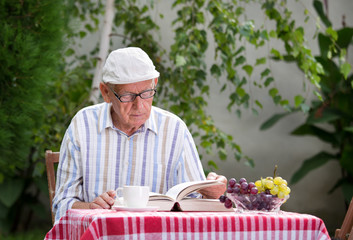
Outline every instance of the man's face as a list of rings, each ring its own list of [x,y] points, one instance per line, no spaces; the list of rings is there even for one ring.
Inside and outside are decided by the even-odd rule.
[[[130,135],[138,129],[145,123],[148,118],[149,118],[153,100],[153,97],[146,99],[142,99],[141,97],[137,96],[133,102],[120,102],[111,90],[112,88],[119,96],[127,94],[138,94],[146,90],[153,89],[157,83],[157,78],[155,84],[153,84],[153,80],[148,80],[140,82],[128,84],[112,85],[112,84],[108,86],[102,82],[100,87],[104,100],[112,103],[112,117],[113,123],[117,128]]]

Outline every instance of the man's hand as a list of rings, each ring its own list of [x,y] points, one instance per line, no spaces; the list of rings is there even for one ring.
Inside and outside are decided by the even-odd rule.
[[[116,194],[117,193],[113,190],[111,190],[102,194],[96,198],[89,204],[89,208],[92,209],[110,209],[113,204],[114,204],[114,198]]]
[[[81,209],[110,209],[111,207],[114,203],[114,198],[116,194],[117,193],[113,190],[111,190],[109,191],[104,193],[99,196],[89,203],[85,202],[75,202],[72,206],[72,208]]]
[[[221,175],[217,175],[216,173],[212,172],[210,172],[207,177],[206,179],[209,180],[216,180],[223,183],[222,185],[213,186],[206,188],[203,189],[199,191],[203,196],[205,198],[216,199],[220,197],[226,190],[227,182],[227,178]]]

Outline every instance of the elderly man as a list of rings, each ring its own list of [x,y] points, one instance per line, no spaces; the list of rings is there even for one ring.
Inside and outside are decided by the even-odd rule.
[[[171,187],[182,182],[204,180],[205,176],[193,139],[184,122],[173,114],[159,108],[152,106],[153,97],[156,93],[159,74],[147,54],[139,48],[130,47],[116,50],[109,55],[103,69],[103,81],[100,85],[100,89],[105,102],[82,109],[76,114],[66,132],[60,150],[60,161],[57,173],[56,195],[53,201],[53,210],[56,214],[55,218],[56,222],[69,208],[111,208],[114,202],[115,193],[114,189],[126,185],[142,185],[149,186],[151,191],[155,192],[164,193]],[[224,183],[223,185],[211,187],[201,192],[204,198],[217,198],[226,190],[226,177],[211,173],[206,177],[210,179],[216,179]]]

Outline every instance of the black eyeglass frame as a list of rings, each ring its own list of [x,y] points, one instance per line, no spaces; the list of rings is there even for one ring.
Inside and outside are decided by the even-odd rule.
[[[119,96],[107,83],[107,85],[112,92],[113,92],[115,96],[120,102],[125,103],[136,101],[135,100],[138,95],[141,99],[148,99],[153,97],[154,95],[155,97],[156,92],[156,88],[152,89],[148,89],[141,92],[137,94],[131,93],[121,95]],[[133,96],[133,99],[130,101],[122,101],[121,98],[125,96]],[[151,96],[147,97],[142,97],[142,94],[146,92],[150,92],[148,91],[153,91],[153,94]]]

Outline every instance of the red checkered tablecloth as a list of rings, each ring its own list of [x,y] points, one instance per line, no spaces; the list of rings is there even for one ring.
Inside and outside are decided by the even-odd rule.
[[[47,234],[45,239],[145,239],[149,239],[153,240],[160,239],[188,239],[192,240],[197,239],[234,239],[239,240],[278,239],[309,240],[320,239],[318,240],[330,239],[326,227],[321,219],[311,215],[287,212],[275,213],[247,213],[225,212],[132,212],[108,210],[83,210],[71,209],[60,220]]]

